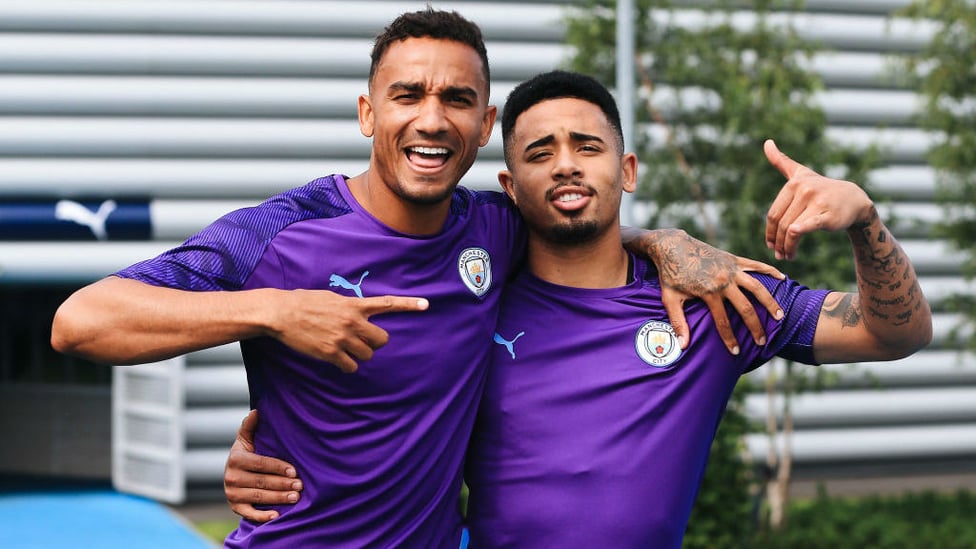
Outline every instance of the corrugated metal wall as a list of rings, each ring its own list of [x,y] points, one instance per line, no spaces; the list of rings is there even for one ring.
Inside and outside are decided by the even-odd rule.
[[[78,286],[171,246],[222,213],[330,172],[357,173],[367,165],[369,142],[358,134],[354,98],[364,91],[371,38],[399,12],[423,8],[425,2],[204,0],[8,0],[0,3],[0,288]],[[837,140],[861,146],[874,141],[883,147],[886,165],[874,174],[874,186],[898,197],[890,207],[898,215],[897,232],[919,269],[925,293],[938,304],[948,292],[966,288],[958,271],[959,259],[940,242],[929,242],[927,226],[941,214],[933,202],[934,178],[923,159],[931,138],[911,123],[918,104],[914,93],[899,86],[890,71],[889,58],[919,48],[933,32],[929,26],[887,17],[908,2],[891,0],[811,0],[795,22],[803,35],[823,42],[828,49],[812,62],[829,87],[820,97]],[[936,318],[937,343],[929,350],[897,363],[832,368],[841,380],[824,392],[804,394],[797,402],[796,460],[799,468],[829,464],[971,462],[976,455],[976,361],[942,345],[955,319],[938,308]],[[237,351],[221,349],[155,368],[171,370],[158,378],[179,380],[178,414],[134,406],[139,419],[162,422],[173,437],[132,450],[134,463],[162,455],[179,473],[165,485],[214,484],[247,399]],[[561,41],[568,2],[538,1],[464,2],[433,2],[436,8],[456,9],[480,24],[486,34],[493,75],[493,102],[499,105],[516,81],[559,65],[570,53]],[[502,166],[498,131],[463,183],[475,188],[495,188],[495,174]],[[765,414],[765,396],[757,395],[748,402],[751,415]],[[764,455],[765,439],[754,436],[748,446],[757,457]],[[118,398],[117,421],[122,422],[133,399]],[[695,25],[694,1],[688,1],[685,21]],[[753,18],[744,11],[736,21],[748,26]],[[181,488],[159,497],[182,499]]]

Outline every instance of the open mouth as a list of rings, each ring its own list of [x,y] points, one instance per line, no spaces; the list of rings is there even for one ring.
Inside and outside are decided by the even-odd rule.
[[[442,147],[431,147],[418,146],[414,147],[409,147],[405,149],[406,155],[410,163],[415,166],[422,169],[435,169],[444,165],[450,157],[451,153],[449,149]]]
[[[592,195],[593,194],[584,189],[577,190],[564,187],[560,187],[551,192],[549,199],[557,209],[568,212],[582,209],[587,205]]]

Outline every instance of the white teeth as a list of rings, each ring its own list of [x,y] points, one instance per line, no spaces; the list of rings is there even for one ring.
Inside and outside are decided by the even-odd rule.
[[[445,155],[449,152],[446,148],[436,147],[413,147],[409,149],[415,153],[427,155]]]
[[[567,202],[577,200],[582,198],[582,194],[578,193],[569,193],[559,196],[557,200],[560,202]]]

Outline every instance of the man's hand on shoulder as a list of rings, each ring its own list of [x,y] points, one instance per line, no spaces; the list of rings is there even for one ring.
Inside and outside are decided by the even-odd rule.
[[[739,345],[732,330],[724,305],[725,300],[729,301],[748,327],[756,343],[763,346],[766,341],[765,332],[752,303],[742,291],[750,292],[777,320],[783,316],[781,308],[766,288],[748,273],[753,271],[782,279],[784,275],[774,267],[758,261],[739,257],[709,245],[692,237],[682,230],[674,229],[641,230],[624,228],[624,242],[629,249],[651,259],[657,266],[662,289],[663,302],[682,348],[686,348],[690,338],[690,332],[683,309],[685,301],[697,298],[703,300],[711,312],[720,335],[728,350],[734,355],[739,353]]]

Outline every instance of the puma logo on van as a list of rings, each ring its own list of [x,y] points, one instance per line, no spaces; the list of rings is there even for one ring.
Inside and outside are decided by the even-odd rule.
[[[361,288],[363,280],[369,273],[369,271],[364,271],[360,277],[358,283],[354,284],[350,282],[340,275],[334,274],[330,275],[330,287],[335,287],[337,286],[352,291],[360,298],[364,298]]]
[[[55,218],[64,221],[70,221],[89,228],[97,240],[106,240],[108,235],[105,227],[107,219],[117,207],[116,201],[112,200],[105,201],[98,207],[97,211],[93,212],[80,203],[68,200],[61,200],[56,203],[55,210]]]

